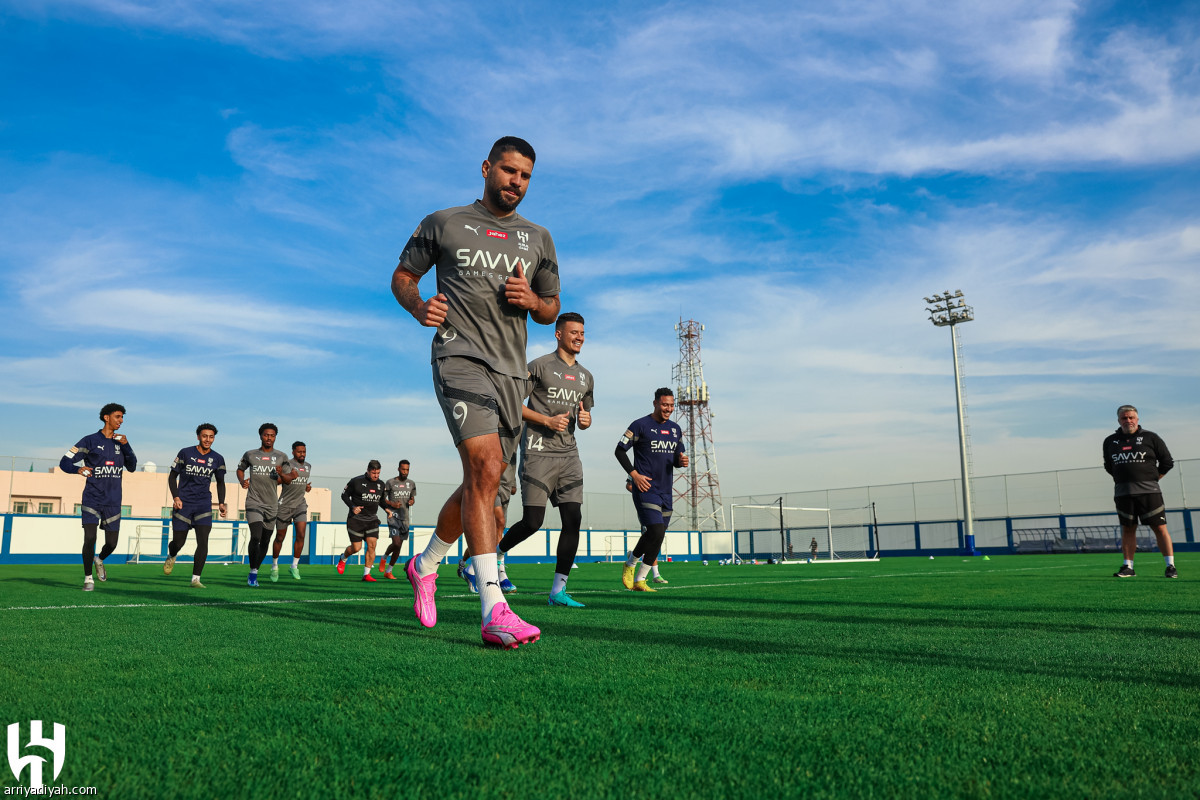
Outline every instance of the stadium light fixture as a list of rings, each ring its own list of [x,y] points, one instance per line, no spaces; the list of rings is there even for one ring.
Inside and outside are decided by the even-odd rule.
[[[965,418],[964,397],[959,360],[959,345],[955,325],[974,320],[973,308],[967,304],[961,290],[954,291],[946,290],[941,294],[935,294],[930,298],[924,298],[926,303],[932,304],[933,308],[926,308],[931,322],[938,327],[950,327],[955,383],[964,519],[964,542],[966,555],[978,555],[975,540],[970,482],[970,469]]]

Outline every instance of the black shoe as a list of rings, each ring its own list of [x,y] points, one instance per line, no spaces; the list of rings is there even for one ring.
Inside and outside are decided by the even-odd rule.
[[[1173,579],[1178,577],[1177,571],[1175,565],[1171,564],[1166,567],[1165,573],[1165,577]]]
[[[1136,574],[1132,567],[1126,565],[1122,565],[1119,571],[1113,574],[1114,577],[1123,578],[1134,577]]]

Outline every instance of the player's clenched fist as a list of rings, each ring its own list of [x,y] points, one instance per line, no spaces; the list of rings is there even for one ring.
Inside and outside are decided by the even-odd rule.
[[[505,287],[505,297],[509,303],[525,310],[531,310],[537,308],[540,300],[531,288],[524,274],[523,268],[518,263],[514,275],[510,275],[506,280]]]
[[[439,327],[445,322],[448,311],[448,304],[446,296],[439,292],[418,305],[413,312],[414,318],[422,325],[428,327]]]

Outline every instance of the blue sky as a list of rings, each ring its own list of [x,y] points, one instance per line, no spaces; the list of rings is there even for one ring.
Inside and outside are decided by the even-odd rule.
[[[580,438],[591,490],[619,489],[621,474],[610,451],[628,421],[645,413],[679,353],[672,325],[681,317],[702,321],[720,473],[725,495],[939,479],[958,474],[949,334],[928,324],[922,297],[943,289],[963,289],[978,318],[962,328],[976,474],[1094,466],[1118,404],[1132,401],[1181,458],[1197,456],[1200,349],[1200,58],[1196,4],[1041,2],[702,3],[613,3],[599,9],[556,3],[472,4],[9,0],[0,4],[0,262],[6,324],[0,330],[1,454],[54,457],[95,425],[98,406],[113,399],[129,407],[125,430],[143,458],[166,462],[203,420],[220,426],[217,448],[230,457],[254,445],[259,422],[278,422],[281,441],[303,438],[320,475],[356,474],[368,458],[413,460],[415,479],[453,482],[458,462],[431,394],[428,334],[394,304],[387,282],[405,240],[426,212],[475,200],[487,146],[501,134],[523,135],[540,155],[522,213],[555,234],[566,308],[588,318],[583,361],[598,378],[594,428]],[[532,326],[530,357],[552,349],[550,330]]]

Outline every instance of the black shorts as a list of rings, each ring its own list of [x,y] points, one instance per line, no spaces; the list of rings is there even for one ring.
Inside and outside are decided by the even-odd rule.
[[[366,538],[378,539],[379,529],[378,524],[373,528],[365,530],[357,531],[347,525],[347,532],[351,542],[361,541]]]
[[[1114,498],[1119,518],[1123,525],[1131,524],[1137,521],[1150,526],[1166,525],[1165,503],[1161,493],[1129,495]]]

